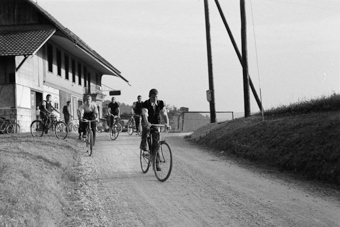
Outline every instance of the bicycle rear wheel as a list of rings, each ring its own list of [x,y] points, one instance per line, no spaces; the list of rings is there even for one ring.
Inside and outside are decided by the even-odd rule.
[[[128,134],[131,135],[133,134],[134,128],[134,122],[131,120],[129,120],[128,125]]]
[[[170,147],[165,141],[161,141],[160,144],[159,149],[157,153],[157,155],[154,155],[153,166],[154,171],[157,179],[162,182],[166,181],[169,177],[171,173],[172,169],[172,153]],[[157,170],[157,165],[160,169],[161,170]]]
[[[40,120],[35,120],[31,123],[30,127],[30,131],[32,136],[35,137],[39,137],[43,136],[44,130],[44,125],[42,121]]]
[[[115,123],[109,131],[110,136],[111,140],[113,140],[117,139],[118,135],[119,135],[119,131],[117,126]]]
[[[55,134],[58,139],[64,139],[68,136],[68,132],[69,130],[67,126],[64,122],[60,121],[55,124]]]
[[[9,133],[18,133],[20,132],[20,128],[19,124],[15,123],[13,123],[9,125],[6,130],[8,134]]]

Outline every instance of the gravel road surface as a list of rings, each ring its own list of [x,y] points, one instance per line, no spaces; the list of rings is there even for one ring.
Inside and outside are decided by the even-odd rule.
[[[140,137],[123,133],[114,141],[110,140],[107,133],[98,134],[98,136],[93,156],[89,157],[84,154],[81,160],[83,166],[86,170],[85,182],[81,190],[84,196],[83,204],[87,226],[183,226],[187,227],[208,226],[297,226],[315,227],[328,226],[340,226],[340,193],[335,189],[325,189],[308,182],[299,182],[289,177],[282,177],[272,171],[263,170],[217,156],[210,151],[191,144],[183,139],[184,134],[168,133],[163,136],[171,146],[173,154],[173,170],[169,179],[163,183],[157,180],[151,168],[147,174],[141,173],[139,158],[139,149]]]

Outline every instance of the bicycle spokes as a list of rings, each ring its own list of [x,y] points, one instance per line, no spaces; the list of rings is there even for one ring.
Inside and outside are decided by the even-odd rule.
[[[156,177],[159,181],[166,181],[169,177],[171,173],[172,169],[172,155],[170,147],[166,142],[161,142],[157,153],[153,158],[154,158],[153,162],[153,166]]]

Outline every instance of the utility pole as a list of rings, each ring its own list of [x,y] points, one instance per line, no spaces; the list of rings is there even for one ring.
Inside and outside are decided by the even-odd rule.
[[[242,67],[243,67],[242,65],[243,63],[241,54],[238,48],[235,40],[227,22],[221,7],[218,0],[215,0],[215,2],[217,6],[219,12],[223,22],[225,26],[229,36],[234,48],[240,62]],[[261,112],[263,112],[262,102],[257,94],[256,90],[251,79],[250,75],[248,74],[249,81],[250,87],[253,93],[255,99]]]
[[[208,68],[209,78],[209,91],[210,95],[209,99],[210,107],[210,122],[215,124],[216,120],[215,99],[214,91],[213,76],[212,60],[211,49],[211,43],[210,30],[209,11],[208,4],[208,0],[204,0],[205,12],[206,35],[207,49]]]
[[[250,115],[250,106],[249,85],[249,75],[248,70],[247,49],[247,34],[246,19],[245,4],[245,0],[240,0],[241,21],[241,29],[242,49],[242,63],[243,71],[244,99],[244,109],[245,117],[249,117]]]

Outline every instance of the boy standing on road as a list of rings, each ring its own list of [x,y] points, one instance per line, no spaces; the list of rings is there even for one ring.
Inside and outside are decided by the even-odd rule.
[[[67,102],[67,106],[66,104],[63,108],[63,113],[66,125],[69,126],[70,121],[70,117],[74,117],[70,114],[70,103],[72,102],[68,101]]]
[[[138,131],[139,127],[140,119],[143,107],[143,104],[142,97],[143,96],[139,95],[137,97],[137,102],[135,102],[133,103],[132,114],[134,114],[134,116],[136,128]]]

